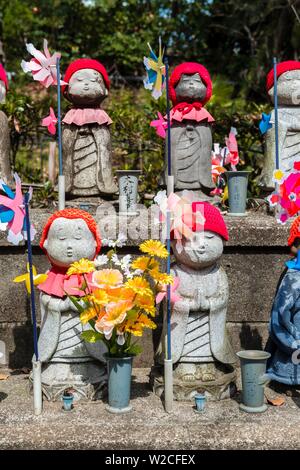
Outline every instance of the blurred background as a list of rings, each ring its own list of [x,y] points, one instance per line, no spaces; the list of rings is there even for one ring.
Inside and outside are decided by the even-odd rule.
[[[33,43],[37,49],[42,49],[44,37],[48,40],[50,52],[58,51],[62,53],[61,68],[63,73],[71,61],[77,58],[90,57],[99,60],[107,68],[112,84],[108,99],[104,103],[104,107],[113,120],[112,131],[113,161],[114,169],[141,169],[144,175],[140,189],[142,196],[156,192],[158,175],[163,167],[164,141],[157,136],[149,124],[158,111],[165,112],[165,98],[155,101],[143,86],[144,71],[143,57],[149,53],[147,42],[157,51],[159,35],[166,46],[171,68],[185,61],[198,61],[208,68],[213,80],[213,97],[206,107],[216,120],[214,127],[214,142],[223,145],[231,126],[237,127],[237,137],[243,169],[252,169],[250,192],[253,197],[259,194],[255,179],[261,170],[263,151],[263,139],[258,129],[261,113],[270,111],[271,107],[265,88],[266,73],[272,68],[273,55],[279,60],[299,60],[300,34],[300,1],[276,0],[247,1],[243,0],[186,0],[174,1],[158,0],[0,0],[0,58],[10,78],[10,87],[5,104],[0,105],[9,118],[11,134],[11,159],[13,167],[26,182],[35,184],[38,189],[37,205],[47,205],[54,196],[54,183],[49,180],[48,159],[51,140],[55,141],[41,125],[41,119],[49,114],[49,106],[56,108],[56,87],[47,90],[22,72],[20,62],[31,58],[26,50],[25,43]],[[62,100],[63,111],[68,108],[68,101]]]

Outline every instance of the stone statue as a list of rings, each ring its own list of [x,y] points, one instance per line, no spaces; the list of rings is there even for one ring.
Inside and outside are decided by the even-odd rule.
[[[85,328],[81,324],[77,309],[65,294],[83,295],[83,291],[77,290],[80,285],[77,275],[67,276],[66,271],[72,263],[83,258],[93,260],[100,249],[101,244],[95,220],[86,212],[78,209],[68,208],[55,213],[50,217],[43,230],[40,246],[46,253],[52,266],[45,282],[39,285],[41,292],[40,300],[41,304],[41,329],[38,344],[40,359],[42,363],[42,385],[45,396],[50,400],[57,400],[66,388],[74,388],[77,398],[90,398],[95,399],[101,396],[102,389],[106,382],[106,369],[103,355],[105,351],[102,341],[94,344],[83,341],[80,335]]]
[[[182,299],[173,304],[171,326],[172,354],[174,373],[174,397],[178,400],[187,400],[192,398],[196,393],[205,391],[209,398],[218,400],[231,396],[235,391],[235,373],[232,364],[237,360],[227,336],[226,325],[226,316],[228,300],[228,285],[226,273],[219,264],[223,249],[223,240],[228,240],[228,232],[224,221],[218,209],[207,202],[193,203],[193,210],[200,210],[206,219],[204,227],[199,232],[199,226],[193,224],[193,238],[182,240],[182,246],[179,250],[175,240],[171,244],[176,261],[171,268],[172,274],[179,278],[179,286],[177,292]],[[156,394],[162,393],[163,387],[163,379],[157,364],[152,375]],[[164,353],[164,341],[161,342],[156,355],[157,363],[163,363]]]
[[[277,85],[278,107],[278,131],[279,149],[280,169],[289,171],[293,169],[293,164],[295,160],[299,160],[300,146],[300,62],[296,61],[288,61],[277,64]],[[263,167],[258,183],[263,188],[267,190],[274,190],[274,184],[272,180],[275,165],[275,112],[272,110],[270,122],[272,123],[272,127],[265,133],[265,153]],[[273,69],[268,73],[266,86],[269,96],[274,104],[274,73]]]
[[[9,128],[8,119],[5,113],[0,110],[0,177],[5,183],[10,185],[13,183],[10,162],[10,135]],[[0,63],[0,104],[5,102],[6,95],[8,88],[8,81],[7,76],[5,70]]]
[[[294,221],[291,227],[288,243],[294,258],[286,263],[287,266],[280,279],[272,308],[270,324],[269,328],[270,336],[266,348],[271,354],[267,367],[267,373],[272,380],[288,385],[300,385],[300,215]]]
[[[215,121],[206,109],[202,106],[209,101],[212,93],[212,84],[209,73],[205,67],[197,63],[183,63],[175,68],[171,75],[169,83],[170,97],[174,106],[170,112],[171,126],[171,140],[172,170],[171,174],[174,175],[174,183],[175,191],[180,191],[186,189],[194,190],[199,190],[198,195],[202,193],[208,195],[215,188],[212,178],[212,161],[211,157],[212,147],[212,138],[211,123]]]
[[[111,140],[109,126],[112,122],[106,112],[99,107],[108,94],[110,83],[106,70],[100,62],[90,59],[78,59],[70,64],[63,80],[69,84],[63,86],[64,96],[75,106],[67,112],[63,120],[63,139],[64,173],[66,180],[66,193],[72,196],[92,196],[99,195],[108,196],[117,192],[117,187],[113,178],[111,159]]]

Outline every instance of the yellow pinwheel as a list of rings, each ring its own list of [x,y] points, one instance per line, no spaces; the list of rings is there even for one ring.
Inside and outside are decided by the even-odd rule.
[[[164,63],[163,62],[163,58],[164,50],[162,50],[161,42],[161,38],[159,38],[159,53],[157,57],[148,42],[148,46],[150,51],[150,57],[144,57],[144,64],[146,69],[147,75],[144,81],[144,88],[151,90],[152,96],[157,100],[162,94],[163,89],[165,85],[165,76],[166,72]]]
[[[16,277],[13,281],[18,283],[21,282],[25,282],[26,288],[29,294],[31,293],[30,282],[29,262],[28,264],[27,262],[27,273]],[[40,284],[46,281],[47,277],[47,274],[37,274],[37,270],[36,270],[35,266],[32,266],[33,280],[33,282],[35,286]]]

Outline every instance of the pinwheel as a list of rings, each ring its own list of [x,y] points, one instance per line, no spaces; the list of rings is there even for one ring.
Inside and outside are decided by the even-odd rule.
[[[0,188],[6,195],[0,195],[0,220],[1,224],[7,224],[8,234],[7,240],[17,246],[23,239],[27,240],[27,229],[25,215],[24,201],[21,186],[21,181],[18,175],[15,172],[14,176],[16,187],[15,192],[2,181],[0,181]],[[31,224],[30,229],[31,240],[33,240],[36,232],[33,226]],[[32,194],[32,190],[30,187],[30,199]]]
[[[31,73],[34,80],[38,81],[47,88],[51,85],[57,85],[57,59],[60,59],[61,54],[56,52],[51,56],[48,48],[48,43],[45,38],[43,43],[44,49],[44,53],[36,49],[33,44],[26,44],[27,51],[34,57],[28,62],[22,60],[21,65],[22,68],[25,73]],[[66,83],[60,80],[60,85],[65,85]]]
[[[259,124],[259,129],[261,133],[261,134],[265,134],[271,127],[272,129],[272,123],[270,122],[271,116],[271,114],[262,113],[262,118]]]
[[[56,130],[57,118],[52,107],[50,107],[50,111],[48,116],[42,119],[41,125],[44,127],[48,127],[47,128],[50,134],[54,135],[56,134]]]
[[[26,288],[28,293],[31,294],[30,273],[30,267],[28,262],[27,265],[27,273],[16,277],[17,278],[14,278],[13,282],[19,283],[20,282],[25,282]],[[32,266],[33,282],[34,286],[38,285],[46,281],[47,277],[48,277],[47,274],[37,274],[37,270],[36,270],[35,266]]]
[[[226,152],[225,160],[224,164],[226,164],[230,163],[231,165],[232,170],[236,171],[236,166],[239,162],[238,144],[236,138],[237,132],[236,130],[233,126],[230,131],[229,136],[225,138],[225,141],[228,152]]]
[[[275,170],[273,176],[273,180],[276,184],[278,189],[269,196],[268,200],[271,207],[276,207],[276,218],[278,223],[285,224],[288,219],[300,212],[300,162],[294,162],[294,170],[288,174],[286,174],[280,170]]]
[[[163,89],[165,85],[165,66],[163,60],[164,50],[162,50],[161,42],[161,38],[159,38],[159,53],[157,57],[148,42],[148,46],[150,51],[150,57],[144,57],[144,64],[146,69],[147,75],[144,81],[144,88],[151,90],[152,97],[158,100],[162,95]]]
[[[160,112],[158,112],[157,115],[158,115],[158,119],[151,121],[150,126],[156,128],[156,134],[160,137],[165,138],[166,136],[167,122],[164,118]]]
[[[181,198],[177,194],[171,193],[167,198],[166,192],[161,190],[153,200],[158,204],[160,211],[160,218],[161,222],[166,222],[167,214],[168,210],[170,213],[170,231],[173,237],[176,241],[176,248],[179,253],[182,251],[182,238],[192,238],[193,234],[193,227],[195,224],[204,226],[205,219],[201,212],[202,211],[193,212],[192,207],[192,203],[194,199],[193,194],[189,191],[183,191]]]

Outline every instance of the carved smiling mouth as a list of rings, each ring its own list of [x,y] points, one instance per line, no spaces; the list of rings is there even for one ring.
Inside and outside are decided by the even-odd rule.
[[[72,249],[67,249],[67,255],[68,257],[72,257],[73,253]]]

